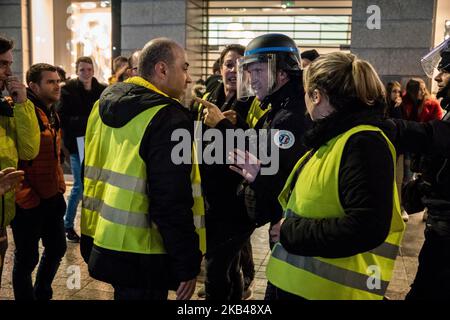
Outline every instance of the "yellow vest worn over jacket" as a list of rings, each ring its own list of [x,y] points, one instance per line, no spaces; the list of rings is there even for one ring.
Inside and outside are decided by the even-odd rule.
[[[255,128],[256,125],[261,117],[263,117],[270,109],[270,107],[264,110],[260,108],[260,102],[255,96],[251,105],[247,115],[246,122],[249,126],[251,128]]]
[[[40,131],[33,103],[28,99],[24,104],[15,104],[9,115],[0,113],[0,170],[10,167],[17,168],[18,163],[18,159],[25,160],[32,160],[37,156],[40,146]],[[14,217],[15,213],[15,191],[13,190],[0,197],[0,228],[6,227]],[[4,104],[5,109],[8,110]]]
[[[270,110],[270,107],[264,110],[260,108],[260,101],[255,97],[253,97],[253,100],[248,111],[245,121],[249,127],[250,128],[254,128],[261,117]],[[198,107],[196,120],[201,122],[203,110],[203,105],[199,103]],[[208,98],[211,94],[211,92],[207,92],[203,95],[202,99],[208,101],[209,101]]]
[[[94,244],[102,248],[122,252],[127,252],[145,254],[164,254],[165,250],[162,238],[155,224],[149,224],[149,197],[147,193],[147,178],[146,165],[139,154],[140,145],[147,127],[157,112],[168,105],[154,106],[143,111],[122,127],[118,128],[109,127],[102,122],[99,112],[99,101],[96,101],[89,119],[86,134],[84,187],[81,222],[81,234],[94,238]],[[193,165],[191,177],[194,201],[193,213],[195,226],[200,238],[200,245],[203,253],[206,245],[204,222],[204,211],[198,167]],[[162,95],[167,96],[142,78],[134,77],[126,81],[143,86]]]
[[[351,300],[355,299],[366,300],[383,298],[392,275],[395,261],[404,231],[404,224],[401,217],[399,201],[395,181],[393,179],[393,209],[390,230],[385,242],[372,250],[348,257],[340,258],[326,258],[295,255],[287,252],[281,244],[277,243],[274,247],[267,267],[266,274],[269,281],[284,291],[309,299],[342,300]],[[342,154],[347,141],[353,134],[363,131],[376,131],[381,133],[386,140],[392,155],[393,167],[395,168],[396,155],[394,147],[381,130],[373,126],[359,125],[332,139],[318,149],[315,153],[306,163],[301,171],[290,195],[291,184],[297,170],[309,153],[302,157],[294,168],[279,197],[285,217],[296,216],[314,219],[339,218],[345,215],[344,209],[340,203],[338,185],[339,170]]]

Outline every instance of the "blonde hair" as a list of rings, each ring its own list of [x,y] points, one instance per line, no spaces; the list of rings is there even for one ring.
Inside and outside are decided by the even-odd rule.
[[[305,92],[311,96],[313,91],[317,89],[327,96],[332,106],[338,110],[342,108],[351,107],[346,105],[357,100],[361,103],[368,106],[379,106],[385,103],[385,89],[378,75],[372,65],[366,61],[358,58],[354,55],[349,53],[335,52],[329,54],[323,55],[316,59],[304,72],[304,84]]]

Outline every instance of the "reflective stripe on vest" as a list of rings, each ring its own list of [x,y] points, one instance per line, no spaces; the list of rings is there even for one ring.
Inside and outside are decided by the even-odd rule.
[[[301,256],[288,253],[283,246],[277,243],[272,252],[272,257],[276,258],[287,263],[295,268],[302,269],[323,278],[345,286],[357,289],[362,291],[366,291],[370,294],[375,294],[382,297],[388,286],[389,282],[381,280],[379,288],[369,289],[367,285],[368,276],[342,268],[336,266],[320,260],[314,257]]]
[[[394,260],[396,259],[399,249],[400,249],[398,245],[393,244],[386,242],[384,242],[384,243],[377,247],[369,251],[370,252],[379,256]],[[285,218],[300,216],[292,211],[291,209],[287,209],[285,212]]]
[[[357,254],[351,257],[337,258],[308,257],[292,254],[286,251],[280,243],[276,243],[266,269],[267,278],[272,283],[283,290],[308,299],[382,299],[391,278],[395,261],[404,230],[404,224],[401,218],[399,202],[395,182],[393,178],[393,210],[390,231],[383,244],[369,251]],[[284,188],[279,197],[286,218],[297,216],[313,219],[339,218],[344,216],[345,212],[340,202],[338,184],[340,160],[346,143],[353,134],[363,131],[377,131],[385,138],[391,152],[394,170],[396,157],[395,150],[386,136],[376,127],[363,125],[354,128],[329,141],[320,148],[316,152],[305,164],[290,195],[291,184],[297,169],[308,155],[304,155],[294,168],[286,183]]]
[[[107,182],[112,185],[127,190],[144,194],[146,193],[146,180],[136,177],[114,172],[110,170],[98,168],[90,166],[85,166],[84,177],[88,178],[92,180],[97,180]]]
[[[195,140],[192,147],[192,161],[191,178],[192,192],[193,196],[194,204],[192,209],[194,217],[194,223],[196,227],[196,231],[199,236],[199,243],[202,254],[205,254],[207,250],[206,245],[205,213],[205,207],[204,200],[202,195],[201,182],[200,170],[197,157],[197,148]]]

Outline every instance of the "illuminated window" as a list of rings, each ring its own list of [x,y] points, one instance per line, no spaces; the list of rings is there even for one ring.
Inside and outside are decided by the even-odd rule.
[[[66,42],[66,48],[71,57],[71,72],[75,73],[75,62],[78,57],[83,56],[87,56],[92,57],[95,62],[96,76],[100,82],[106,83],[111,74],[111,10],[109,1],[97,1],[95,2],[72,2],[67,9],[68,16],[66,23],[67,28],[71,30],[71,39]]]
[[[30,0],[31,25],[32,63],[44,62],[61,66],[65,69],[68,76],[75,77],[75,60],[81,56],[88,56],[92,58],[95,64],[95,77],[101,82],[106,83],[111,74],[111,6],[110,1],[99,1],[41,0]]]

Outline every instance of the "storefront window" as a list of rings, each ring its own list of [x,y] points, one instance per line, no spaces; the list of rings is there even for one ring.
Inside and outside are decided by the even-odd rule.
[[[32,63],[44,62],[61,66],[65,69],[68,76],[75,77],[75,62],[79,56],[88,56],[93,59],[95,66],[95,77],[101,82],[106,83],[111,74],[111,8],[110,1],[82,1],[60,0],[31,0],[31,7]]]
[[[66,11],[68,15],[66,26],[71,32],[71,39],[66,42],[66,48],[71,57],[71,71],[75,73],[75,62],[78,57],[83,56],[87,56],[92,57],[95,62],[96,75],[99,81],[106,82],[111,73],[111,13],[109,1],[99,1],[95,2],[72,2]]]

